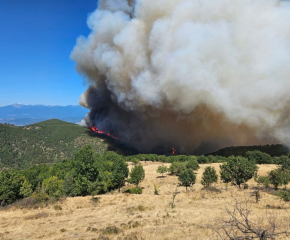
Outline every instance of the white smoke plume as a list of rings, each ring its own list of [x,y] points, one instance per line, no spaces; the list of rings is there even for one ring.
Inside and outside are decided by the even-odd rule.
[[[273,0],[140,0],[132,1],[118,0],[101,0],[95,12],[90,15],[87,23],[92,32],[87,38],[80,37],[71,55],[76,64],[77,70],[88,79],[90,86],[80,99],[80,103],[91,110],[85,121],[87,126],[95,126],[104,131],[112,133],[141,151],[148,152],[158,149],[164,150],[174,147],[181,153],[208,152],[223,146],[286,142],[290,140],[290,2]]]

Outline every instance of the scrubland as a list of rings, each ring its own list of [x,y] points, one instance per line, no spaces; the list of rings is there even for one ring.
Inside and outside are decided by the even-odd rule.
[[[116,191],[102,195],[95,196],[93,200],[91,196],[68,198],[42,206],[35,206],[25,207],[15,204],[0,210],[0,239],[101,239],[122,239],[126,240],[141,239],[220,239],[213,229],[218,228],[220,222],[229,218],[225,208],[232,210],[236,201],[247,201],[251,209],[250,219],[263,225],[269,216],[274,216],[278,227],[286,229],[289,222],[290,205],[286,204],[277,197],[266,191],[261,191],[261,199],[257,204],[252,193],[258,187],[252,178],[248,183],[249,189],[242,189],[219,182],[214,185],[216,191],[204,190],[200,182],[201,176],[206,166],[214,166],[219,172],[219,164],[202,164],[197,172],[197,180],[195,185],[186,192],[184,187],[178,186],[178,177],[165,174],[163,178],[155,171],[161,163],[155,162],[142,162],[146,175],[144,181],[140,185],[143,189],[143,194],[135,195]],[[274,165],[259,165],[259,175],[264,175],[277,166]],[[154,195],[154,189],[153,184],[157,184],[159,188],[159,195]],[[175,198],[175,208],[171,207],[174,192],[178,192]],[[130,186],[123,186],[122,191],[126,190]],[[285,240],[285,235],[279,237]],[[163,164],[168,166],[171,164]]]

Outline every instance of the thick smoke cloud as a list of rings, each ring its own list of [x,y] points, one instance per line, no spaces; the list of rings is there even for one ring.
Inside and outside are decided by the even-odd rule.
[[[290,141],[290,3],[285,1],[265,0],[142,0],[133,1],[117,0],[103,0],[96,11],[89,16],[88,23],[91,33],[87,38],[80,37],[71,55],[76,64],[77,71],[87,78],[90,85],[88,89],[80,98],[80,103],[91,110],[85,121],[86,126],[96,126],[103,131],[110,132],[123,141],[142,151],[149,152],[157,149],[165,151],[173,146],[181,153],[206,152],[225,146],[269,143]]]

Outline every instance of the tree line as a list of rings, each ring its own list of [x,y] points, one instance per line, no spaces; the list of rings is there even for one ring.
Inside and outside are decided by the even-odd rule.
[[[86,146],[77,153],[73,159],[65,160],[49,165],[43,164],[35,165],[27,169],[2,169],[0,173],[0,207],[9,204],[26,197],[30,197],[40,200],[51,198],[58,199],[63,196],[78,196],[95,195],[104,193],[121,188],[126,181],[136,185],[136,189],[132,189],[128,192],[135,193],[142,193],[142,189],[138,188],[140,182],[145,178],[145,171],[139,161],[154,161],[167,162],[171,163],[170,167],[161,166],[156,170],[163,175],[167,171],[178,176],[181,185],[187,187],[192,186],[196,180],[196,171],[202,163],[222,162],[223,163],[220,167],[220,176],[222,181],[226,183],[229,182],[240,187],[254,176],[256,181],[260,184],[272,184],[276,189],[279,186],[286,185],[290,180],[290,155],[272,158],[267,154],[257,151],[248,152],[245,157],[237,157],[233,156],[226,158],[218,156],[189,156],[181,155],[167,156],[151,154],[141,154],[133,156],[122,156],[114,152],[107,152],[102,155],[95,153],[91,146]],[[205,187],[209,187],[212,183],[217,181],[217,173],[213,167],[207,167],[202,177],[202,183]],[[276,163],[280,167],[271,171],[268,176],[259,176],[256,174],[258,168],[256,164],[263,163]],[[136,164],[129,174],[127,160]]]

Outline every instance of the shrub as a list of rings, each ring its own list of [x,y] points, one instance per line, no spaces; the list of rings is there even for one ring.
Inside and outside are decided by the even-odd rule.
[[[30,198],[34,200],[33,201],[34,204],[37,203],[45,202],[49,200],[49,196],[44,192],[37,192],[39,193],[33,192]]]
[[[254,162],[243,157],[229,157],[227,162],[221,165],[220,167],[220,171],[221,179],[226,183],[230,182],[234,185],[238,185],[240,189],[241,184],[245,183],[254,176],[255,173],[258,169],[257,165]]]
[[[143,190],[141,187],[134,187],[136,188],[131,188],[126,191],[127,192],[129,192],[131,194],[142,194]]]
[[[268,176],[257,176],[256,178],[255,176],[255,181],[259,184],[263,185],[264,187],[268,188],[270,184],[270,180]]]
[[[155,195],[159,195],[159,186],[158,185],[154,183],[153,185],[154,187],[154,193]]]
[[[209,187],[212,183],[217,182],[218,178],[218,176],[215,169],[214,168],[209,166],[210,167],[206,167],[203,173],[201,183],[204,187]]]
[[[287,190],[283,190],[285,191],[280,191],[278,194],[278,195],[283,201],[288,202],[290,201],[290,192]]]

